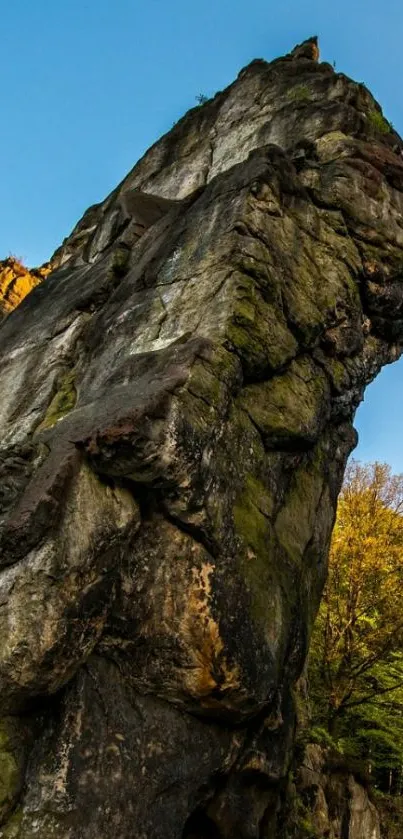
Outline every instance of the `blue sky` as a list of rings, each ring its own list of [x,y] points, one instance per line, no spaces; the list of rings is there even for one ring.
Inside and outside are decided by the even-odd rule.
[[[403,135],[402,64],[403,5],[401,0],[390,0],[382,6],[378,0],[340,0],[336,2],[292,0],[201,0],[16,0],[2,4],[2,74],[0,80],[1,121],[0,138],[2,200],[0,204],[0,257],[13,253],[32,266],[46,260],[89,205],[104,198],[152,143],[195,102],[196,94],[211,95],[231,82],[241,67],[257,56],[270,60],[312,34],[319,34],[322,58],[335,63],[337,69],[368,85],[399,132]],[[386,369],[368,390],[366,399],[356,418],[361,440],[356,457],[388,461],[396,471],[403,471],[403,448],[400,442],[400,419],[403,415],[402,362]]]

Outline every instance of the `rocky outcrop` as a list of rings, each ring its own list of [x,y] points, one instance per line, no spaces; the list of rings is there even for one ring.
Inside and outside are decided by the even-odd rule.
[[[306,748],[303,760],[296,774],[295,783],[289,785],[288,800],[290,806],[285,833],[290,839],[348,839],[380,839],[381,835],[378,811],[368,796],[368,790],[341,761],[337,761],[327,750],[310,743]]]
[[[290,762],[294,732],[293,686],[301,671],[326,572],[327,551],[345,462],[357,439],[351,423],[365,387],[385,363],[400,357],[403,337],[403,176],[402,145],[368,91],[304,50],[273,62],[253,61],[227,90],[188,114],[151,149],[107,200],[89,210],[53,258],[57,267],[1,325],[1,364],[0,669],[2,729],[0,764],[8,780],[0,788],[0,837],[57,839],[208,839],[274,837],[281,790]]]
[[[50,273],[51,267],[49,263],[38,268],[28,269],[19,260],[14,257],[9,257],[4,260],[0,261],[0,320],[3,318],[19,305],[26,295],[35,287]]]

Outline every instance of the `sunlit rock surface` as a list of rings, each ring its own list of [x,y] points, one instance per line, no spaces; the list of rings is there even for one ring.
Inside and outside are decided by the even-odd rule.
[[[314,40],[270,64],[258,59],[243,70],[232,86],[186,116],[154,146],[103,204],[91,207],[52,259],[56,269],[1,323],[0,528],[0,707],[0,776],[0,836],[4,839],[237,839],[275,837],[282,787],[291,757],[294,733],[293,686],[301,671],[326,572],[327,551],[345,462],[357,439],[351,422],[364,390],[383,365],[400,357],[403,337],[403,145],[366,88],[319,62]]]
[[[23,265],[21,261],[12,256],[0,261],[0,320],[2,319],[21,303],[25,296],[45,278],[50,272],[51,268],[49,263],[38,268],[28,269]]]

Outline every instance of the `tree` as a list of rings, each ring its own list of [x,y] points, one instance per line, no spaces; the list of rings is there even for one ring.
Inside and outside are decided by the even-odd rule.
[[[364,765],[377,787],[385,792],[402,794],[403,781],[403,687],[396,686],[396,682],[403,681],[403,654],[397,651],[387,663],[382,662],[374,666],[374,678],[380,691],[366,702],[348,709],[339,721],[337,747],[347,756]]]
[[[340,721],[348,712],[380,699],[403,685],[403,658],[399,654],[403,646],[403,475],[392,475],[389,465],[377,463],[366,465],[353,461],[348,468],[339,501],[329,560],[329,575],[312,639],[310,659],[311,688],[317,716],[334,736]]]

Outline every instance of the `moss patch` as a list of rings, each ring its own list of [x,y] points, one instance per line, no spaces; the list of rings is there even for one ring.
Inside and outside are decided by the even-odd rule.
[[[316,513],[323,488],[322,462],[324,454],[320,443],[315,452],[315,457],[298,469],[294,475],[288,492],[284,500],[284,504],[277,517],[275,524],[275,531],[279,541],[286,551],[288,556],[293,563],[300,566],[306,548],[313,534],[316,518]]]
[[[60,381],[58,389],[48,408],[44,419],[38,427],[38,431],[52,427],[55,423],[73,409],[76,403],[77,395],[75,385],[75,370],[73,369],[64,374]]]
[[[383,116],[381,112],[376,110],[372,110],[367,114],[367,118],[372,128],[376,133],[383,134],[387,134],[391,133],[392,129],[390,125],[387,121]]]
[[[130,254],[130,250],[127,246],[119,245],[113,253],[112,258],[111,270],[116,277],[123,277],[127,271],[129,262]]]
[[[271,447],[279,446],[292,447],[304,444],[309,445],[314,443],[327,415],[329,391],[326,375],[307,357],[293,362],[288,371],[281,376],[277,376],[268,382],[248,387],[243,392],[240,399],[242,405],[261,432],[266,446]]]
[[[338,394],[342,393],[346,389],[347,389],[350,383],[350,378],[346,368],[341,361],[336,358],[332,358],[326,357],[326,369],[331,381],[333,390]]]
[[[274,501],[267,489],[261,482],[252,476],[248,476],[239,494],[233,509],[233,518],[236,534],[241,542],[241,548],[238,554],[238,567],[249,591],[251,613],[256,627],[262,631],[267,640],[277,644],[281,635],[283,620],[282,610],[283,606],[281,594],[279,569],[274,567],[273,557],[276,553],[276,544],[271,523],[268,517],[273,509]]]
[[[256,283],[251,278],[238,274],[235,278],[234,296],[235,300],[231,320],[227,328],[226,338],[241,360],[247,376],[257,375],[261,371],[267,373],[276,371],[296,355],[297,347],[297,342],[288,328],[282,313],[272,305],[265,302],[256,287]]]
[[[262,483],[252,476],[248,476],[243,486],[239,501],[234,507],[234,520],[236,531],[240,536],[245,544],[257,554],[265,553],[267,548],[269,527],[268,516],[273,508],[273,500]]]
[[[300,84],[294,87],[287,92],[287,96],[291,101],[300,102],[308,102],[311,98],[311,91],[307,85]]]
[[[187,385],[187,389],[193,394],[202,399],[220,412],[226,407],[230,392],[241,384],[241,370],[239,361],[235,355],[227,351],[222,347],[215,347],[209,357],[196,359],[192,367]]]

